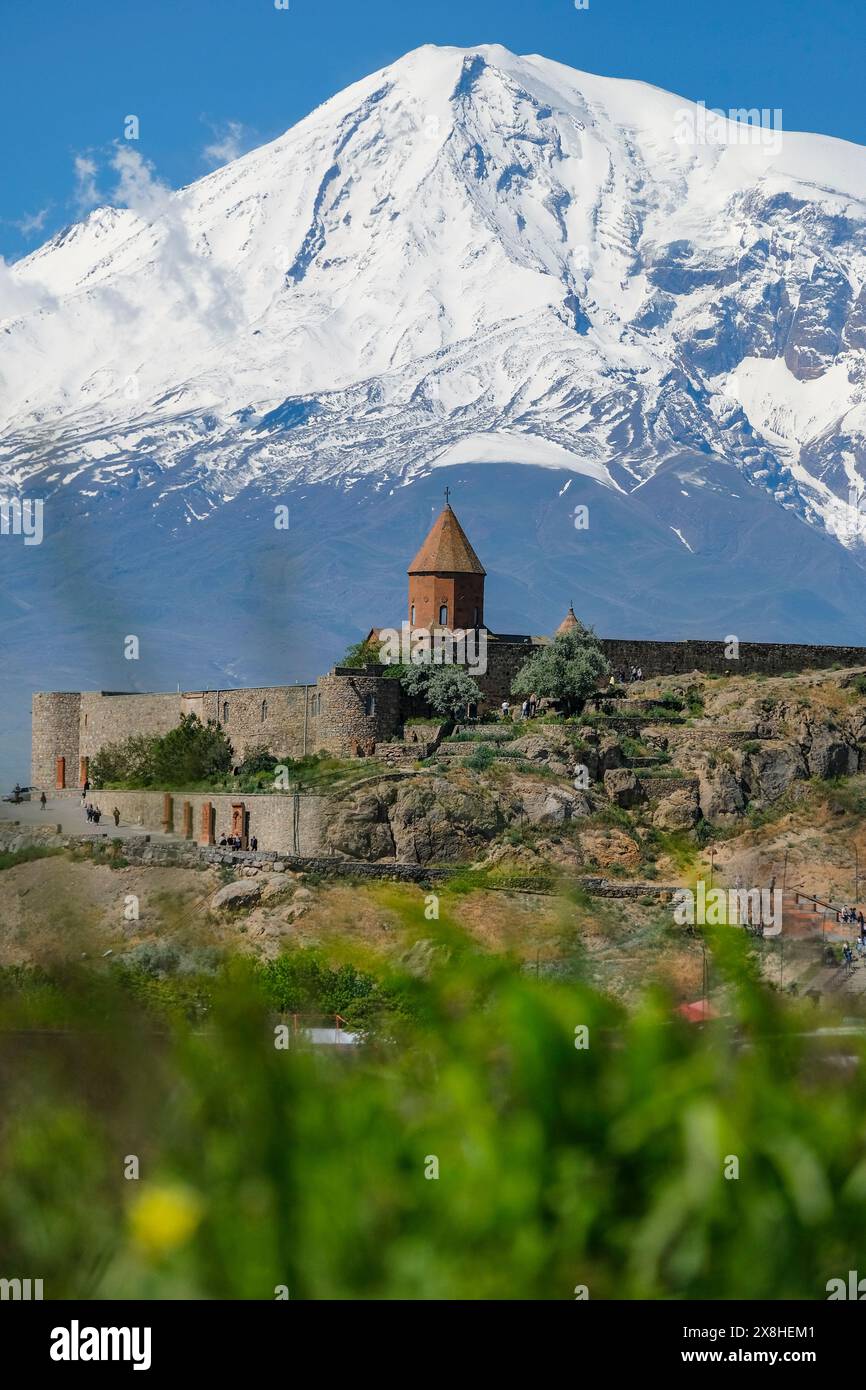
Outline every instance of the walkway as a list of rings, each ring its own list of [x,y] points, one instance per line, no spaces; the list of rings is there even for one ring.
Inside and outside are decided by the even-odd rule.
[[[126,822],[122,818],[117,828],[110,813],[113,803],[110,792],[90,794],[91,802],[99,805],[104,814],[98,826],[88,821],[79,799],[48,799],[46,807],[43,811],[38,799],[19,803],[0,802],[0,823],[19,822],[23,830],[40,825],[55,829],[59,825],[63,834],[86,835],[104,835],[107,839],[149,835],[153,841],[175,840],[179,837]]]

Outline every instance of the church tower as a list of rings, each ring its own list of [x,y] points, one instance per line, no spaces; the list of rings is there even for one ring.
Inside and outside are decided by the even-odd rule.
[[[409,568],[409,621],[412,627],[432,629],[439,627],[454,630],[480,628],[484,626],[483,608],[485,571],[473,549],[447,499],[449,494],[446,489],[446,504]]]

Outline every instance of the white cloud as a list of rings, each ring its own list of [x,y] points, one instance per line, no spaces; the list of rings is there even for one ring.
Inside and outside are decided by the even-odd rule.
[[[42,230],[50,210],[50,205],[31,215],[26,215],[15,224],[23,236],[28,237]]]
[[[221,129],[214,127],[214,140],[203,148],[203,158],[212,167],[218,167],[234,160],[251,148],[252,142],[250,134],[240,121],[228,120]]]
[[[0,322],[6,320],[20,318],[35,310],[53,307],[55,301],[49,291],[41,284],[30,278],[24,281],[17,277],[12,266],[11,268],[0,255]]]
[[[97,166],[94,160],[88,156],[76,155],[74,162],[76,180],[75,201],[78,211],[84,213],[97,206],[101,199],[96,183]]]
[[[238,316],[226,278],[212,260],[194,245],[177,195],[154,175],[153,168],[136,150],[127,145],[118,145],[111,164],[120,177],[113,196],[116,202],[129,208],[158,231],[157,268],[165,284],[171,284],[186,313],[197,317],[218,330],[228,330],[236,324]]]

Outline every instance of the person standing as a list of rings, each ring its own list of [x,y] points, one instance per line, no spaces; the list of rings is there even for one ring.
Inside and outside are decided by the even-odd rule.
[[[40,803],[41,809],[44,813],[47,803],[47,799],[44,789],[40,797]]]
[[[112,813],[114,820],[115,825],[116,829],[119,825],[120,817],[120,812],[119,808],[115,806]]]

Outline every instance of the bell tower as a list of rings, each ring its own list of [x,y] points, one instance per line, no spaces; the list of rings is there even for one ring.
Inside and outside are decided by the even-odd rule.
[[[484,628],[484,582],[486,573],[450,505],[450,489],[446,489],[446,506],[435,522],[409,568],[409,604],[408,619],[413,628],[446,628],[452,630]]]

